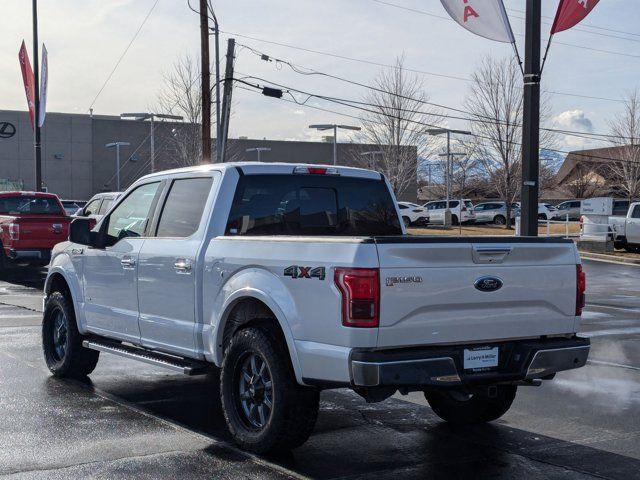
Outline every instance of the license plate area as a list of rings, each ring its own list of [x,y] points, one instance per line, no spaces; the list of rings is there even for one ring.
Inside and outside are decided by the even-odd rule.
[[[499,347],[488,347],[480,347],[468,349],[464,349],[463,354],[463,368],[465,371],[478,372],[493,370],[497,368],[499,364]]]

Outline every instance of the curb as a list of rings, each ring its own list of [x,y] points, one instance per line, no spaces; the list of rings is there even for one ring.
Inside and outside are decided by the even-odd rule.
[[[640,265],[640,259],[628,258],[619,256],[579,251],[581,258],[588,259],[607,261],[618,263],[623,263],[636,265]]]

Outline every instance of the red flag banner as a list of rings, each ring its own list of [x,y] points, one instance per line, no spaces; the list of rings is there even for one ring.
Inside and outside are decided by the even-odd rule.
[[[23,40],[19,53],[19,59],[28,106],[32,128],[35,126],[35,82],[34,75],[24,41]]]
[[[599,0],[561,0],[557,12],[551,31],[551,35],[572,28],[583,20],[593,9],[599,2]]]

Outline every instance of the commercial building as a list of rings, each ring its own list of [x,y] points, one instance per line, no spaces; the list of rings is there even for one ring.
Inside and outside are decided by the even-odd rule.
[[[87,199],[97,192],[116,190],[116,151],[104,146],[113,142],[128,142],[130,146],[121,147],[120,185],[122,191],[141,176],[151,172],[151,126],[149,121],[124,120],[116,116],[57,113],[48,113],[42,132],[42,173],[43,183],[47,190],[68,199]],[[34,172],[33,133],[28,112],[0,110],[0,189],[17,188],[34,190]],[[328,164],[333,163],[333,146],[331,142],[306,142],[240,138],[229,140],[227,160],[232,161],[257,161],[257,152],[247,149],[262,148],[261,161],[272,162]],[[199,126],[182,122],[156,121],[154,125],[155,171],[189,165],[195,156],[187,153],[197,147]],[[367,166],[371,158],[360,154],[380,149],[376,145],[338,143],[338,165]],[[403,146],[416,158],[416,172],[413,180],[400,197],[404,200],[415,201],[417,194],[417,148]]]

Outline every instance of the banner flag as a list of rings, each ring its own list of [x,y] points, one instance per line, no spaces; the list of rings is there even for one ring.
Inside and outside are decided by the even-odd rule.
[[[23,40],[19,53],[19,60],[22,73],[24,87],[27,100],[32,128],[35,126],[35,83],[34,74],[30,62],[25,43]]]
[[[41,69],[40,73],[41,77],[40,96],[39,101],[40,105],[39,112],[39,126],[42,127],[44,123],[46,114],[46,107],[48,87],[48,52],[43,42],[42,49],[42,60]]]
[[[571,28],[572,28],[583,20],[593,9],[599,2],[599,0],[561,0],[556,15],[551,31],[551,35]]]
[[[502,0],[441,0],[442,5],[449,14],[455,21],[466,29],[477,35],[499,42],[510,43],[516,43],[509,20]]]

